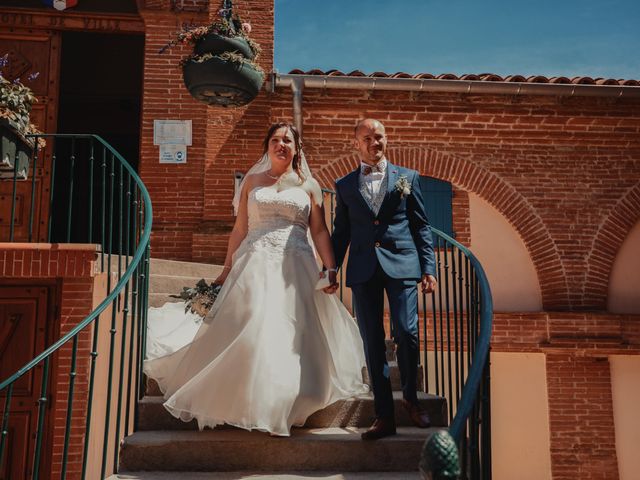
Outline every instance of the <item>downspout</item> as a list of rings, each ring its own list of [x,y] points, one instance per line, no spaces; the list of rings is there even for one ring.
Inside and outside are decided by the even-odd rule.
[[[302,138],[303,132],[303,124],[302,107],[304,84],[304,80],[297,78],[293,78],[290,84],[293,95],[293,115],[294,125],[298,131]]]

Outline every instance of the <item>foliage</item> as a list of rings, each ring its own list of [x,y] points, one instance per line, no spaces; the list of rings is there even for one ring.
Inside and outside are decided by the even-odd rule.
[[[213,34],[228,38],[242,38],[247,42],[254,55],[254,59],[249,59],[240,54],[232,52],[227,52],[220,54],[215,54],[209,53],[199,54],[193,53],[183,58],[180,62],[180,67],[191,62],[200,63],[214,57],[237,64],[248,63],[258,70],[262,71],[255,61],[259,55],[261,50],[259,44],[250,38],[251,26],[248,22],[243,21],[238,15],[232,15],[230,9],[221,8],[219,12],[220,19],[207,25],[183,24],[182,29],[175,34],[175,38],[162,47],[159,53],[164,53],[165,51],[178,45],[189,45],[194,46],[208,35]]]
[[[5,78],[2,74],[1,69],[8,64],[8,53],[2,57],[0,57],[0,117],[9,120],[23,138],[27,135],[41,133],[30,120],[30,115],[33,105],[37,99],[30,88],[26,86],[18,79],[12,82]],[[28,76],[29,80],[36,79],[39,74],[35,73]],[[44,139],[39,139],[39,143],[43,148],[44,144]]]
[[[204,317],[213,304],[219,293],[221,286],[213,283],[209,284],[202,278],[194,287],[183,287],[183,290],[177,295],[170,295],[171,297],[183,299],[185,302],[185,312],[190,311]]]

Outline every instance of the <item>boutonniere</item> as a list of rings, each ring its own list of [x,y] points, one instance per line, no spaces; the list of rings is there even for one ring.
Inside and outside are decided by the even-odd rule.
[[[394,186],[396,190],[400,194],[401,198],[403,198],[411,193],[411,185],[408,181],[407,177],[404,175],[400,175]]]

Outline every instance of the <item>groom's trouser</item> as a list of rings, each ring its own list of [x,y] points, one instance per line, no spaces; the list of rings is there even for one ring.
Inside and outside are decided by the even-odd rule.
[[[397,345],[396,354],[401,376],[403,397],[410,402],[417,402],[416,383],[419,351],[418,330],[417,289],[415,280],[400,280],[389,277],[378,264],[375,274],[369,280],[363,283],[352,285],[352,293],[356,316],[364,346],[366,361],[374,397],[376,417],[394,418],[394,407],[390,379],[390,372],[386,357],[385,333],[383,324],[384,304],[383,292],[386,291],[389,303],[391,320],[393,326],[394,340]]]

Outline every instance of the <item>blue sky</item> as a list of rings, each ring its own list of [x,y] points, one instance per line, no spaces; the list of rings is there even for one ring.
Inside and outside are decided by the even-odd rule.
[[[448,0],[275,0],[275,68],[284,74],[295,68],[350,71],[358,69],[370,74],[375,71],[442,74],[493,73],[504,76],[512,74],[556,76],[581,76],[640,79],[640,0],[540,0],[534,1]]]

